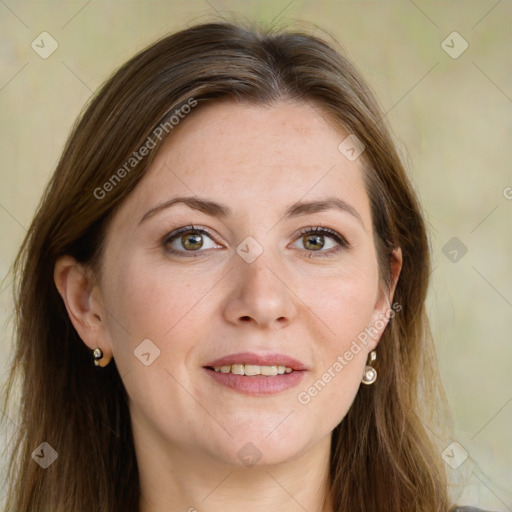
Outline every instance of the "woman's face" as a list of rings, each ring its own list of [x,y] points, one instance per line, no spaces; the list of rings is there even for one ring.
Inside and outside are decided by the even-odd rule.
[[[368,353],[377,346],[391,298],[380,291],[369,204],[359,160],[351,161],[337,148],[348,134],[335,130],[312,105],[289,102],[265,108],[224,102],[200,107],[180,124],[157,156],[147,174],[121,206],[109,227],[99,291],[106,314],[103,347],[112,352],[128,394],[135,438],[141,443],[155,442],[170,449],[207,456],[222,463],[242,465],[261,457],[260,463],[276,463],[304,453],[329,435],[345,416],[359,388]],[[376,335],[363,343],[365,328],[377,326]],[[277,375],[238,375],[242,372],[252,374],[260,372]],[[321,227],[330,232],[308,232]]]

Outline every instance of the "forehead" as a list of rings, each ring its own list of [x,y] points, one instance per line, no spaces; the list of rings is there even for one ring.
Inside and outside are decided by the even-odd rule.
[[[146,174],[127,200],[131,212],[144,213],[143,209],[178,195],[198,195],[231,205],[232,210],[242,216],[255,210],[268,212],[285,207],[299,200],[313,200],[328,196],[337,196],[356,205],[367,226],[369,222],[368,198],[365,190],[360,160],[350,161],[339,151],[338,146],[349,135],[313,103],[285,102],[267,106],[259,106],[229,102],[221,102],[198,107],[176,127],[160,150]]]

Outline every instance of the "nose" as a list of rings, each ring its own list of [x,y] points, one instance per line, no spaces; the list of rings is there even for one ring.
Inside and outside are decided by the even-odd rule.
[[[293,284],[290,278],[286,276],[282,266],[278,264],[276,258],[270,257],[268,252],[264,251],[254,262],[248,263],[236,255],[235,267],[230,274],[230,291],[224,304],[224,315],[227,321],[232,324],[253,324],[259,328],[270,329],[278,329],[289,324],[297,316],[297,297],[293,289]]]

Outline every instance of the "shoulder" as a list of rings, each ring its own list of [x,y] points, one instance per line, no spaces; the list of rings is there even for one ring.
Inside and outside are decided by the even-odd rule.
[[[468,506],[462,506],[458,507],[455,507],[450,510],[450,512],[489,512],[491,511],[486,511],[482,509],[474,507]]]

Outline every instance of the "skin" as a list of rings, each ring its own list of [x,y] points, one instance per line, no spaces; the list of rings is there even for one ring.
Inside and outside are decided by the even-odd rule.
[[[114,358],[128,393],[142,492],[140,512],[208,510],[214,512],[237,508],[247,511],[331,511],[331,503],[324,504],[332,429],[344,418],[358,391],[369,352],[376,348],[384,326],[308,404],[299,403],[298,395],[317,381],[350,346],[359,333],[387,314],[401,266],[401,253],[398,248],[392,260],[393,284],[388,292],[380,287],[369,204],[359,159],[351,163],[337,148],[346,135],[309,103],[284,102],[268,107],[223,102],[202,107],[191,113],[174,131],[139,184],[121,206],[109,226],[101,276],[96,276],[66,255],[55,266],[55,280],[76,330],[90,349],[100,346],[105,354],[102,365]],[[203,365],[222,356],[242,351],[283,353],[302,361],[308,370],[298,386],[271,396],[249,396],[219,385],[204,372]],[[234,215],[219,219],[179,203],[140,221],[147,211],[177,195],[199,196],[228,205]],[[334,209],[283,219],[286,208],[296,201],[324,200],[328,195],[341,198],[358,212],[362,222],[348,212]],[[207,228],[213,235],[192,240],[192,250],[183,233],[171,243],[180,254],[170,254],[161,240],[174,229],[190,225]],[[301,228],[325,226],[345,236],[351,247],[344,248],[328,235],[319,238],[326,245],[316,249]],[[147,338],[159,348],[161,354],[147,367],[134,354],[135,348]],[[252,263],[247,263],[235,250],[250,235],[264,250]],[[249,468],[236,455],[246,443],[254,444],[262,458]]]

